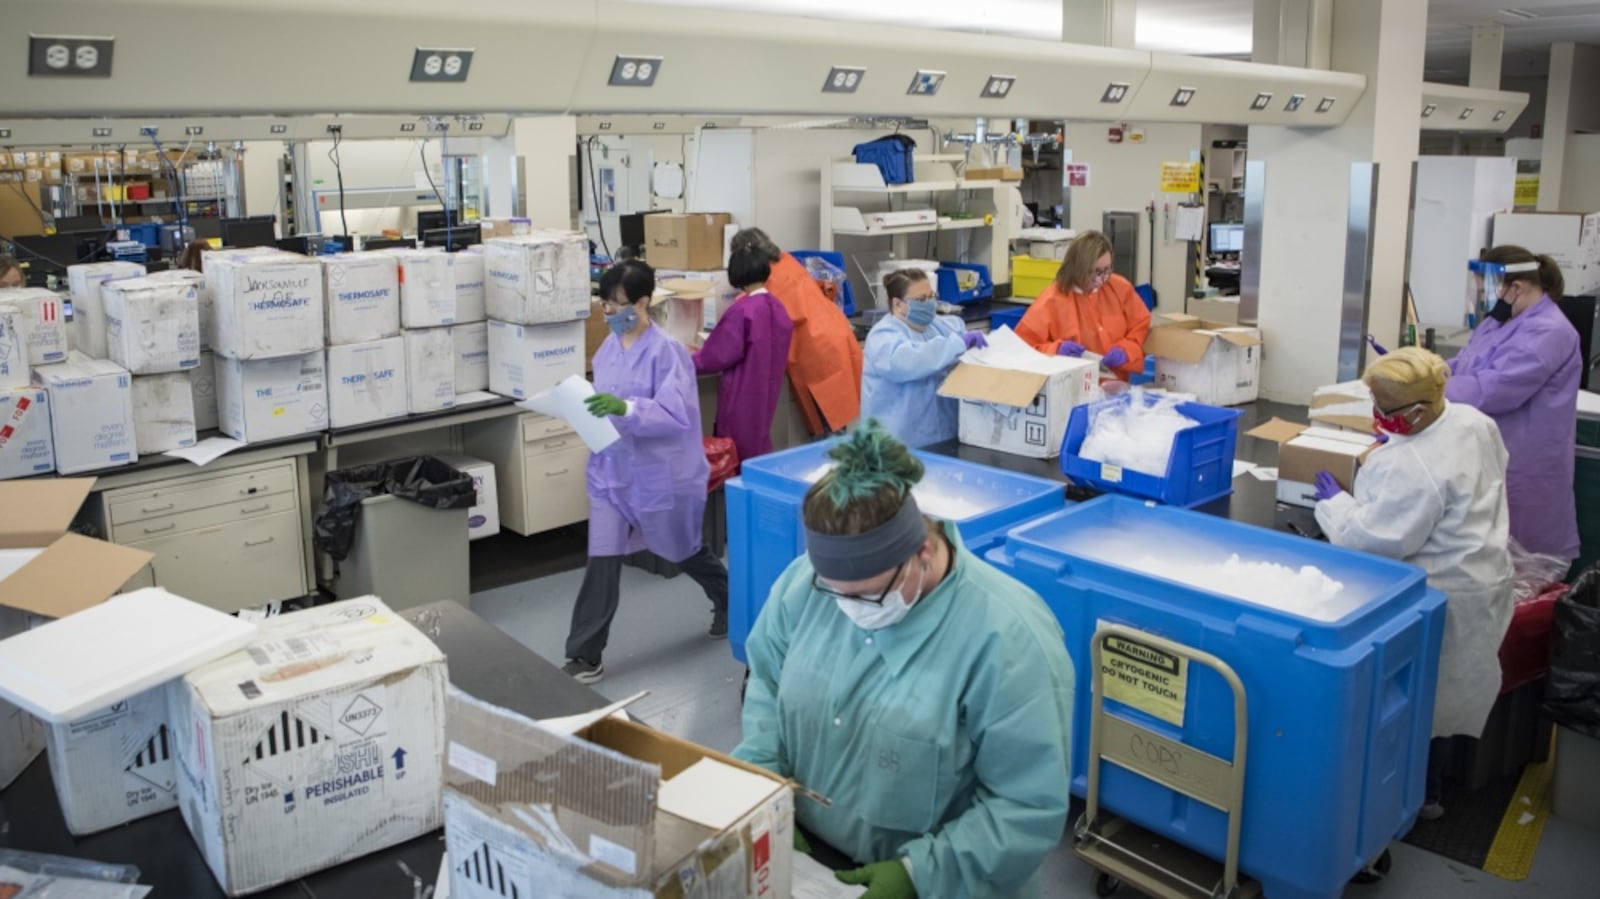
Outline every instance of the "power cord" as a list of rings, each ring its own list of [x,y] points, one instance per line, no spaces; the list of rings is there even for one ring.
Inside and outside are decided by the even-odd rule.
[[[342,164],[339,151],[342,140],[342,125],[329,125],[328,130],[333,134],[333,144],[328,156],[335,169],[339,201],[339,206],[342,236],[349,236],[349,231],[346,214],[345,189],[342,177]]]
[[[611,257],[612,253],[606,240],[598,186],[598,177],[594,158],[595,148],[599,139],[598,136],[592,135],[587,139],[588,153],[588,166],[590,173],[590,184],[597,231],[601,245],[607,257]]]
[[[445,215],[445,223],[447,231],[447,245],[450,241],[449,237],[450,219],[449,209],[432,176],[427,163],[425,150],[427,141],[425,137],[419,151],[419,155],[423,171],[428,182]],[[444,161],[443,150],[441,146],[441,168],[443,172]],[[420,233],[416,236],[420,240],[425,236]]]
[[[185,232],[188,228],[186,207],[183,198],[182,178],[176,166],[167,156],[157,136],[157,131],[154,127],[141,128],[141,133],[148,137],[154,146],[160,161],[171,175],[175,210],[180,226]]]

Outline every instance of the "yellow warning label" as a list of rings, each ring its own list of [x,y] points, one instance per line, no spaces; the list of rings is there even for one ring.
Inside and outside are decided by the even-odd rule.
[[[1147,713],[1174,726],[1182,727],[1187,697],[1187,659],[1123,638],[1112,636],[1105,638],[1101,656],[1101,681],[1104,685],[1105,697]]]
[[[1540,182],[1540,174],[1520,174],[1516,176],[1515,184],[1514,205],[1518,207],[1536,207],[1538,203]]]
[[[1169,193],[1199,193],[1201,189],[1200,162],[1163,162],[1161,166],[1161,191]]]

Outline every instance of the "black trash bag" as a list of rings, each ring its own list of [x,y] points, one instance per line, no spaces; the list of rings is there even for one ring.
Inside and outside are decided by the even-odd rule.
[[[1543,709],[1556,723],[1593,738],[1600,739],[1600,565],[1587,569],[1555,604],[1552,628],[1551,659],[1548,671]]]
[[[470,508],[477,498],[472,478],[432,456],[415,456],[330,472],[326,475],[323,498],[314,521],[316,547],[338,561],[345,561],[353,543],[362,500],[379,495],[392,495],[440,510]]]

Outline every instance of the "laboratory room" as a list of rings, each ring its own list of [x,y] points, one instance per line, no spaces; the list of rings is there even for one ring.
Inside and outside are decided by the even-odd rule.
[[[1251,899],[1595,897],[1600,877],[1600,426],[1600,92],[1600,10],[1553,0],[1041,0],[982,4],[895,0],[461,0],[455,3],[6,0],[0,109],[0,897],[426,899]]]

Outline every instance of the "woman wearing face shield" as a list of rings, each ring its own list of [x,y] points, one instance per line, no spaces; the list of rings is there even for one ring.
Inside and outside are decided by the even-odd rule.
[[[1413,346],[1384,355],[1369,368],[1364,378],[1373,395],[1375,424],[1390,440],[1371,452],[1356,478],[1353,495],[1342,490],[1328,471],[1318,474],[1316,519],[1332,543],[1415,564],[1427,572],[1429,585],[1447,595],[1446,622],[1440,666],[1423,818],[1434,819],[1443,815],[1440,794],[1444,739],[1458,734],[1478,739],[1500,690],[1498,652],[1513,610],[1513,570],[1508,550],[1507,449],[1494,422],[1472,406],[1447,401],[1449,372],[1442,358]]]
[[[1034,301],[1016,328],[1016,333],[1037,350],[1045,354],[1078,357],[1089,351],[1102,357],[1102,365],[1124,381],[1144,370],[1143,344],[1151,329],[1151,314],[1126,278],[1112,272],[1112,243],[1100,232],[1088,231],[1079,235],[1070,245],[1054,282]]]
[[[912,448],[957,438],[959,401],[938,396],[938,387],[966,349],[987,346],[984,336],[976,331],[967,331],[960,317],[936,315],[937,299],[927,274],[919,269],[902,269],[884,277],[884,287],[892,314],[874,325],[866,341],[861,404],[863,418],[876,418],[891,435]]]
[[[709,468],[704,452],[695,370],[687,348],[651,324],[647,311],[655,289],[654,271],[642,261],[630,260],[614,265],[601,276],[602,309],[611,332],[593,358],[595,394],[586,401],[592,415],[609,419],[622,439],[591,456],[586,473],[590,507],[587,568],[574,608],[564,671],[582,683],[596,683],[603,675],[602,655],[619,602],[623,556],[647,549],[679,567],[704,589],[714,609],[709,635],[722,638],[727,632],[728,575],[720,559],[703,546],[702,532]]]
[[[1576,435],[1576,402],[1584,364],[1579,336],[1554,300],[1562,295],[1563,281],[1559,267],[1549,256],[1538,256],[1521,247],[1505,245],[1484,252],[1471,283],[1482,283],[1481,301],[1485,312],[1467,346],[1450,364],[1453,375],[1446,390],[1449,400],[1478,408],[1496,421],[1511,457],[1507,477],[1512,536],[1528,551],[1572,560],[1581,552],[1573,490]]]
[[[837,875],[844,882],[867,886],[870,899],[1038,896],[1038,866],[1063,835],[1068,811],[1073,673],[1061,629],[1039,596],[967,552],[954,526],[923,517],[911,490],[923,475],[922,463],[871,421],[831,450],[837,465],[808,491],[802,509],[808,552],[789,566],[763,608],[746,645],[751,671],[743,714],[743,739],[733,755],[793,780],[832,800],[831,807],[802,799],[796,803],[796,820],[805,830],[861,866]]]

